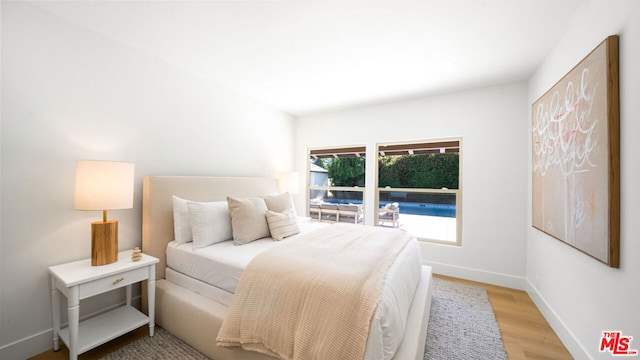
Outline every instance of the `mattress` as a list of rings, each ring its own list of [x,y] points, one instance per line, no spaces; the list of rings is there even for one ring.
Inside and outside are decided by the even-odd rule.
[[[254,256],[267,249],[277,246],[285,246],[290,238],[277,242],[268,237],[237,247],[231,240],[202,248],[195,248],[192,243],[182,244],[171,242],[167,248],[167,280],[175,283],[226,305],[230,304],[232,296],[244,269]],[[398,256],[396,260],[389,269],[379,303],[371,323],[365,355],[365,359],[391,359],[402,339],[400,334],[404,333],[409,309],[420,276],[421,266],[421,256],[417,240],[413,239]],[[331,224],[315,222],[300,222],[302,233],[318,231]]]

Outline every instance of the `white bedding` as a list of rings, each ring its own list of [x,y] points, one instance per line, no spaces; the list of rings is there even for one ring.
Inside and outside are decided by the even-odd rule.
[[[234,245],[232,241],[227,241],[203,248],[195,248],[191,243],[183,244],[172,242],[167,246],[167,279],[191,290],[220,302],[226,305],[230,304],[232,294],[238,283],[243,270],[253,257],[266,249],[276,246],[286,246],[287,241],[295,239],[291,237],[278,242],[274,241],[270,238],[261,239],[241,246]],[[419,245],[414,238],[400,254],[389,270],[378,307],[371,324],[365,355],[365,359],[391,359],[399,344],[406,325],[408,311],[420,276],[421,260]],[[303,233],[320,229],[331,224],[307,221],[300,224]]]
[[[285,244],[301,235],[330,225],[331,224],[305,220],[301,220],[299,224],[301,230],[300,234],[289,237],[281,241],[275,241],[270,237],[261,239],[242,245],[235,245],[232,240],[222,242],[202,248],[195,247],[192,242],[184,243],[173,241],[168,244],[166,252],[168,267],[174,270],[231,293],[235,291],[242,273],[251,260],[259,253],[274,246]]]

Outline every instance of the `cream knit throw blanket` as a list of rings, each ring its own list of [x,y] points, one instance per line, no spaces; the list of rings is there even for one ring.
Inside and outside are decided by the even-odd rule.
[[[242,275],[228,314],[217,337],[217,346],[232,347],[241,346],[245,349],[256,351],[287,360],[336,359],[363,359],[370,323],[377,307],[387,271],[397,256],[412,237],[404,232],[394,229],[344,224],[336,224],[322,230],[313,232],[267,251],[254,258]]]

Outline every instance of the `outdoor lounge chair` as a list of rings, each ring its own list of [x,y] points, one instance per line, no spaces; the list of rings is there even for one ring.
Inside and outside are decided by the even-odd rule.
[[[324,201],[312,200],[309,205],[309,215],[313,220],[327,222],[347,222],[357,224],[363,223],[364,218],[362,205],[358,204],[337,204],[325,202]]]
[[[391,223],[391,227],[399,227],[400,223],[399,222],[399,214],[400,216],[399,204],[396,202],[392,203],[389,203],[382,207],[380,209],[378,216],[379,221],[380,225],[384,225],[386,223]]]
[[[357,224],[361,223],[363,220],[363,211],[361,205],[353,204],[339,204],[338,208],[339,210],[339,217],[338,222],[347,222]]]
[[[311,202],[309,206],[309,215],[313,220],[317,220],[320,221],[321,219],[321,203],[317,202]]]
[[[339,211],[338,206],[337,204],[327,203],[323,203],[320,205],[321,213],[321,221],[332,222],[337,222],[339,219]]]

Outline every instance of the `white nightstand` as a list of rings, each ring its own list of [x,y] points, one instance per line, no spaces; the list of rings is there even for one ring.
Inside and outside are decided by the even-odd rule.
[[[131,250],[118,253],[118,262],[101,266],[91,266],[91,259],[87,259],[60,265],[49,267],[49,272],[51,276],[51,294],[53,325],[53,342],[55,351],[59,350],[59,338],[69,347],[70,359],[74,360],[80,354],[148,323],[150,336],[154,335],[155,279],[155,264],[160,261],[156,258],[142,253],[141,261],[131,261]],[[80,300],[126,286],[126,305],[115,309],[79,323],[79,306]],[[131,305],[131,285],[147,279],[148,297],[148,317]],[[64,294],[68,301],[68,327],[60,330],[60,293]]]

